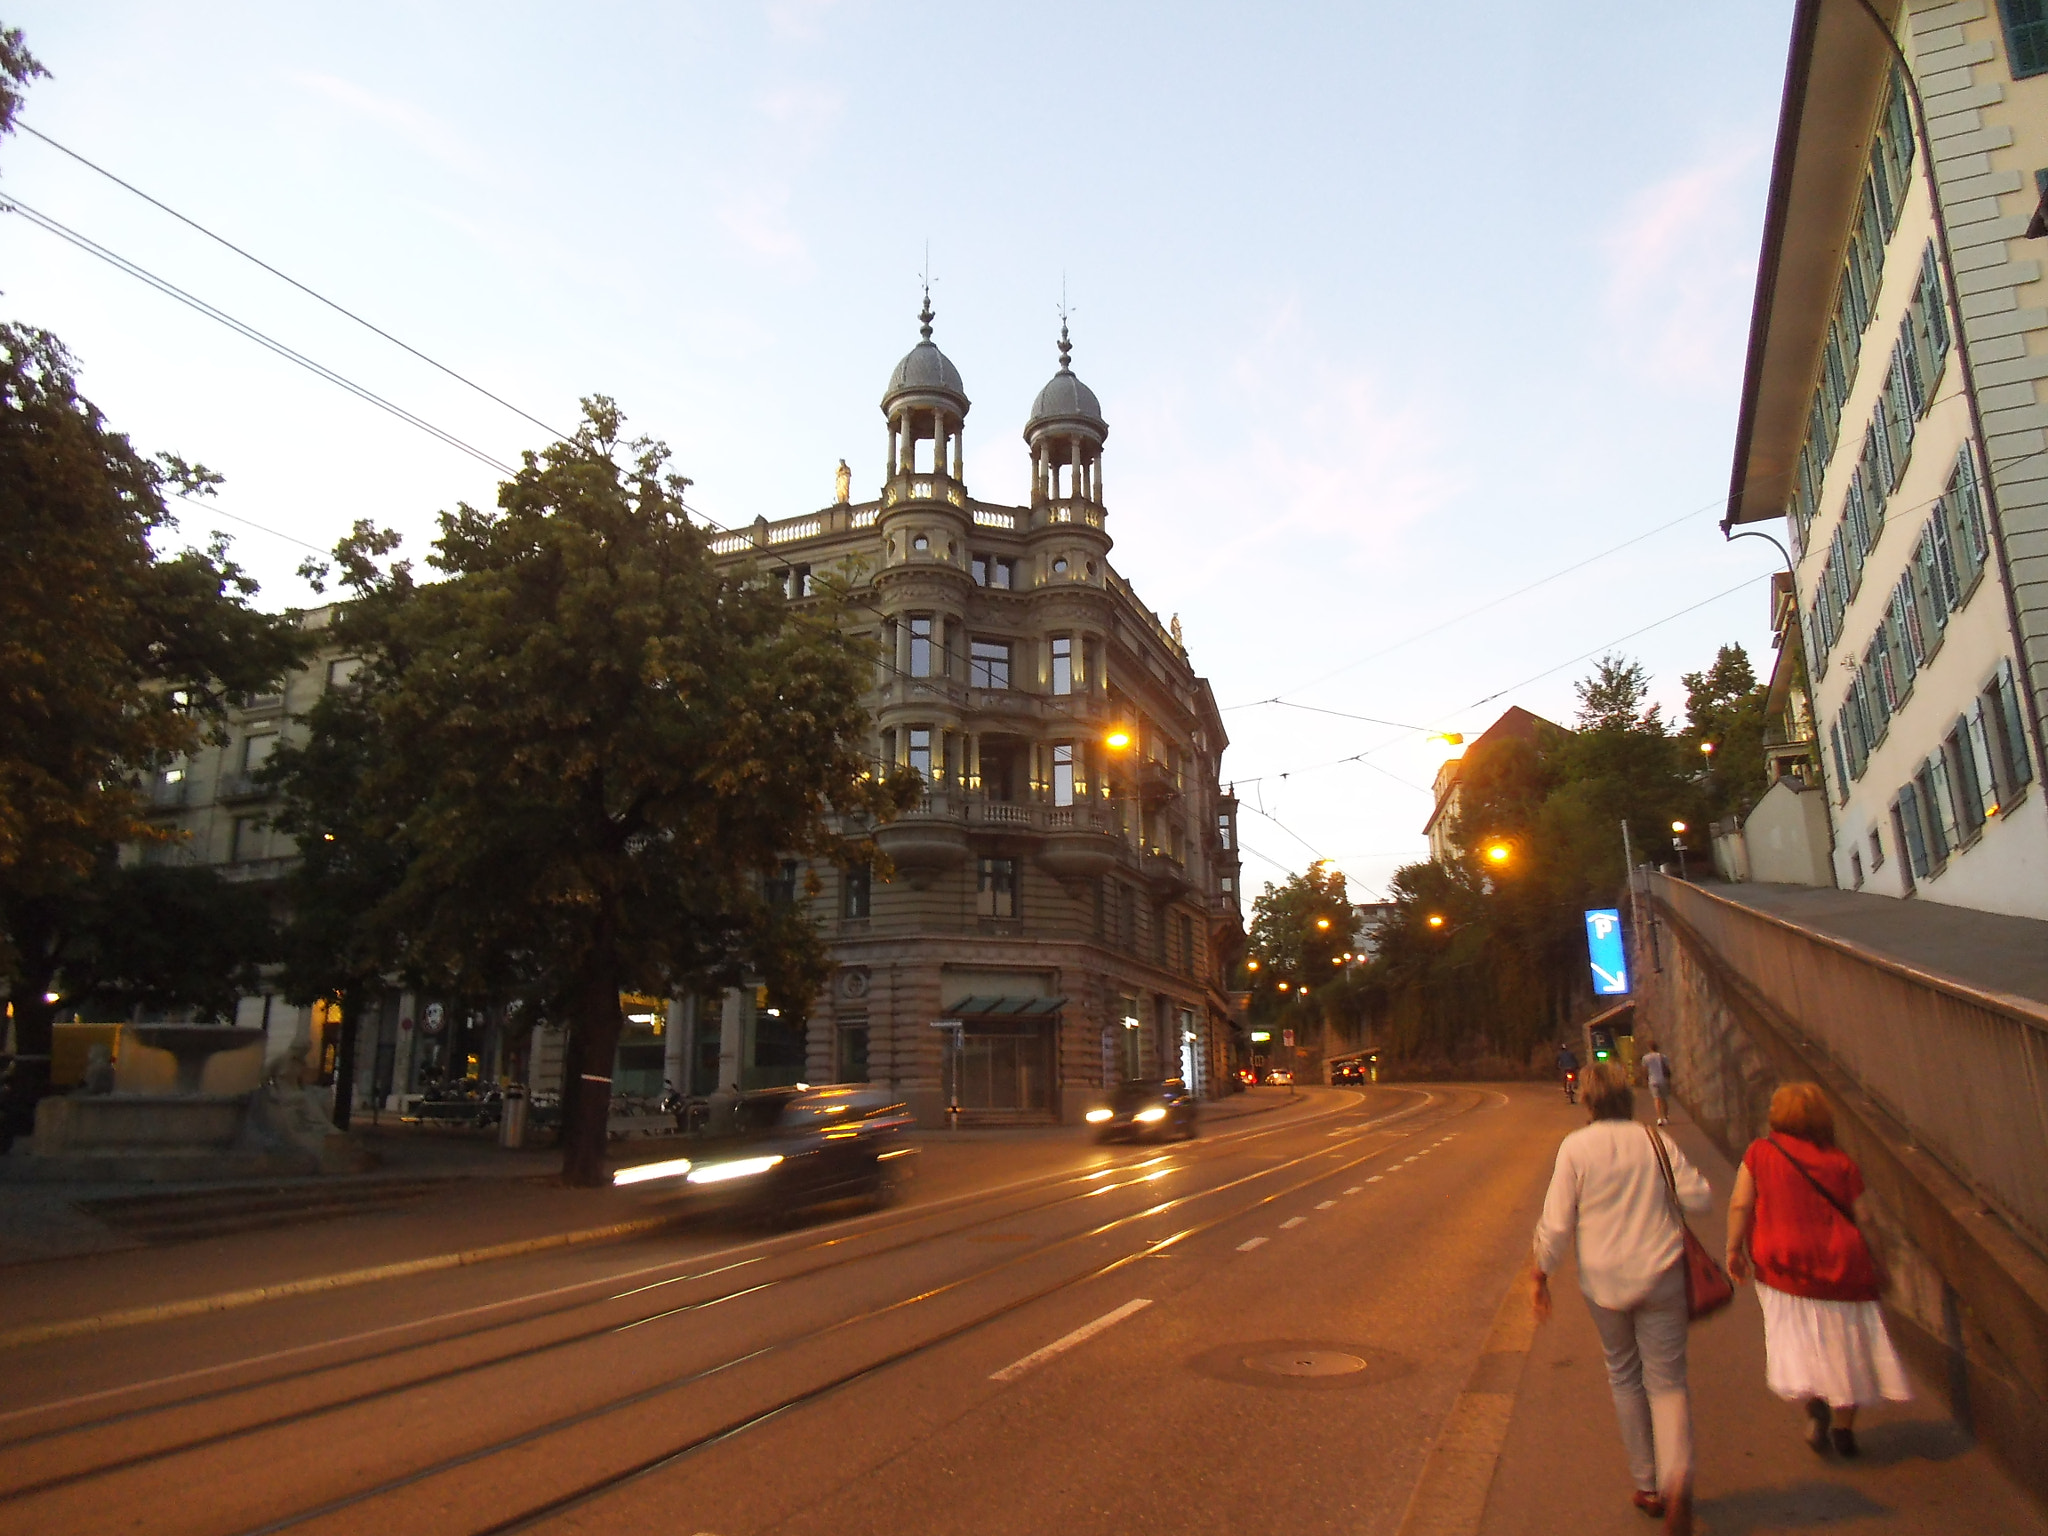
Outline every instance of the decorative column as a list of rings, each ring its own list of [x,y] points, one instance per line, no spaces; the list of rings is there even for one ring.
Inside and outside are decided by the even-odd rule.
[[[955,481],[964,483],[964,421],[954,430],[953,441],[953,465],[952,476]]]

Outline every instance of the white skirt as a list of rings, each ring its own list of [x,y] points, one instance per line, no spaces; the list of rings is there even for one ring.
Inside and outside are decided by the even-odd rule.
[[[1906,1401],[1913,1396],[1875,1301],[1845,1301],[1810,1298],[1786,1293],[1759,1282],[1756,1287],[1764,1315],[1767,1357],[1766,1384],[1777,1396],[1797,1402],[1819,1397],[1838,1409],[1873,1405],[1881,1400]]]

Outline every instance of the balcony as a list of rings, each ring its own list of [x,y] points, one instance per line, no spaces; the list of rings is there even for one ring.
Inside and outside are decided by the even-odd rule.
[[[1038,802],[1007,802],[942,786],[933,788],[911,810],[876,831],[877,843],[917,889],[928,885],[935,876],[963,865],[972,850],[971,836],[1032,839],[1032,858],[1058,879],[1085,879],[1104,873],[1133,854],[1119,834],[1114,816],[1107,807],[1088,804],[1061,807]]]
[[[269,785],[259,782],[253,774],[246,772],[223,774],[216,787],[216,800],[223,804],[267,799],[274,793]]]
[[[1149,848],[1144,851],[1140,862],[1141,874],[1160,900],[1171,900],[1183,895],[1194,887],[1184,862],[1161,848]]]

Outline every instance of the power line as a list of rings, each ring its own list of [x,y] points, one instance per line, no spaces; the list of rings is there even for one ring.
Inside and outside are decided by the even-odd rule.
[[[568,441],[567,435],[461,373],[430,356],[288,274],[98,164],[26,123],[17,123],[19,128],[275,277],[453,379],[561,440]]]
[[[344,390],[508,476],[518,473],[512,466],[249,325],[56,220],[10,196],[0,200],[0,211],[12,212],[172,298]]]

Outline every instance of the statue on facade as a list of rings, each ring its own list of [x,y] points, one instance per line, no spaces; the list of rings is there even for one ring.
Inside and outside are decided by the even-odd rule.
[[[850,503],[851,472],[846,461],[842,458],[838,464],[835,477],[836,483],[835,497],[837,505],[845,505]]]
[[[1185,647],[1181,622],[1177,613],[1172,616],[1170,627],[1170,633],[1176,649],[1185,654]]]

